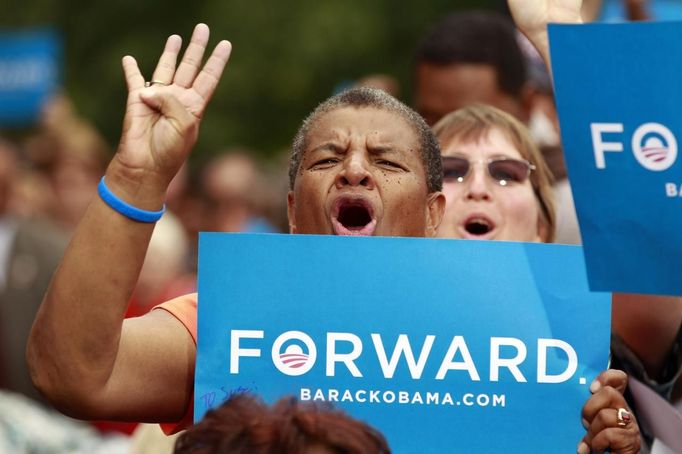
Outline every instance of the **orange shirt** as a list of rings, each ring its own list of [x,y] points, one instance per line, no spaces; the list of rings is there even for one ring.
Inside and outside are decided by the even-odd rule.
[[[196,347],[197,341],[197,305],[198,297],[197,293],[193,293],[175,298],[159,305],[153,308],[153,310],[162,309],[167,311],[183,324],[191,336]],[[181,421],[174,423],[168,423],[160,424],[163,431],[168,435],[175,433],[192,425],[193,421],[193,398],[192,398],[188,409]]]

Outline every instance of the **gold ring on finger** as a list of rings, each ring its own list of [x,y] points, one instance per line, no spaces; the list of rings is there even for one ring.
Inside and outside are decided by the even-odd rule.
[[[161,85],[166,86],[170,85],[162,81],[156,80],[152,80],[150,81],[146,81],[145,83],[145,87],[149,87],[155,85]]]
[[[617,411],[617,425],[621,427],[625,427],[629,425],[632,421],[632,416],[630,412],[626,409],[624,408],[618,408]]]

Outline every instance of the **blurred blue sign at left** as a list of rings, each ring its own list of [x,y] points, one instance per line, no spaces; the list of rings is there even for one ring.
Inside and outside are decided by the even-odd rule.
[[[44,103],[55,90],[59,84],[61,52],[61,43],[59,37],[52,29],[30,29],[32,30],[0,31],[0,127],[15,126],[26,126],[36,121]]]

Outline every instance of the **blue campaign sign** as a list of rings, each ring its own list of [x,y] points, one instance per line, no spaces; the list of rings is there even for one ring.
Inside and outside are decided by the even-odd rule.
[[[682,23],[596,24],[576,26],[550,25],[551,56],[565,155],[582,235],[590,285],[593,290],[682,295],[682,280],[679,275],[682,252],[682,158],[678,158],[678,138],[682,138],[682,84],[677,80],[682,68]]]
[[[36,120],[44,103],[59,85],[59,68],[61,56],[61,45],[58,36],[50,30],[31,30],[14,32],[0,31],[0,126],[21,126],[30,124]]]
[[[580,411],[589,395],[589,384],[607,364],[610,326],[610,294],[589,292],[580,247],[556,245],[423,239],[202,233],[200,237],[198,343],[195,395],[195,420],[235,392],[250,391],[272,402],[291,394],[304,401],[330,402],[382,431],[395,453],[456,452],[571,452],[584,434]]]

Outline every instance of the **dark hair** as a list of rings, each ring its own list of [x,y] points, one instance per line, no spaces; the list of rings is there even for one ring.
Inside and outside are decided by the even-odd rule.
[[[453,64],[485,64],[493,67],[497,75],[500,90],[519,99],[527,77],[524,57],[518,43],[516,31],[511,21],[500,14],[492,12],[476,11],[450,14],[437,23],[428,31],[415,52],[414,67],[421,63],[426,63],[445,66]]]
[[[175,445],[174,454],[216,454],[220,453],[243,454],[304,454],[311,446],[322,446],[337,454],[390,454],[390,450],[383,436],[373,428],[327,405],[323,406],[312,403],[301,403],[292,398],[284,398],[276,403],[270,408],[259,399],[249,394],[236,394],[219,407],[208,412],[200,422],[180,435]]]
[[[304,120],[293,141],[289,170],[289,177],[290,189],[293,189],[295,181],[306,147],[307,137],[315,123],[320,117],[336,109],[347,107],[364,107],[380,109],[396,114],[405,120],[413,129],[418,139],[422,161],[426,175],[429,193],[442,190],[442,168],[439,145],[430,128],[419,114],[398,100],[382,90],[364,87],[349,89],[324,101]]]

